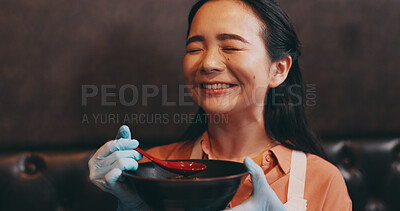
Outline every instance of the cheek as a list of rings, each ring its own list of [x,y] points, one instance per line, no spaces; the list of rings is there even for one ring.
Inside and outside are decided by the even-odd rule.
[[[232,70],[233,74],[237,76],[241,83],[248,87],[254,87],[260,85],[258,84],[263,84],[267,85],[269,78],[268,74],[269,68],[266,60],[259,57],[252,56],[248,56],[244,57],[236,56],[236,57],[231,55],[226,57],[229,58],[228,68]]]
[[[268,61],[265,57],[257,57],[259,58],[253,57],[253,59],[247,64],[250,68],[248,70],[249,77],[251,77],[251,81],[256,85],[268,85],[268,84],[270,80],[269,73],[270,65]]]

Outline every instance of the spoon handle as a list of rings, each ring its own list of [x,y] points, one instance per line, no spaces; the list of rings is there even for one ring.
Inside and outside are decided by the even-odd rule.
[[[146,157],[150,160],[157,163],[162,163],[163,161],[152,156],[147,153],[143,150],[139,148],[134,149]]]

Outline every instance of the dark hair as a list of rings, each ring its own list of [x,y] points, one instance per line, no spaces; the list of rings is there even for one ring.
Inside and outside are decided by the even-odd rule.
[[[262,35],[265,42],[267,51],[272,61],[277,61],[282,59],[289,55],[292,57],[292,65],[285,81],[277,87],[268,90],[264,107],[264,122],[266,131],[269,137],[280,142],[283,145],[289,148],[315,154],[321,157],[326,158],[325,152],[319,143],[317,138],[308,125],[304,108],[304,93],[301,74],[298,59],[301,54],[300,49],[300,44],[296,33],[287,15],[279,5],[274,0],[240,0],[252,9],[265,24]],[[207,128],[207,119],[204,111],[201,107],[195,116],[202,120],[191,124],[180,140],[195,140],[203,134]],[[188,20],[189,24],[187,32],[188,37],[192,21],[199,8],[209,0],[199,0],[192,8],[189,14]]]

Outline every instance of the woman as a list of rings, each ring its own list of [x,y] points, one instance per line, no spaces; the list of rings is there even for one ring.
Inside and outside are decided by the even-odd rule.
[[[161,159],[183,159],[194,158],[244,161],[252,178],[246,179],[229,205],[234,210],[311,210],[351,210],[351,202],[342,176],[336,167],[324,160],[325,154],[307,125],[301,98],[303,94],[301,87],[302,81],[298,61],[300,54],[297,36],[286,14],[273,0],[201,0],[192,7],[189,16],[189,26],[187,36],[186,53],[183,64],[184,76],[195,101],[201,107],[197,115],[219,116],[226,115],[228,122],[214,121],[209,118],[191,125],[183,137],[185,141],[150,149],[149,153]],[[122,126],[117,136],[117,140],[106,144],[100,148],[89,162],[91,180],[99,187],[117,196],[119,200],[119,209],[144,209],[146,205],[137,197],[127,192],[125,184],[119,180],[122,170],[131,169],[136,170],[138,166],[137,160],[142,159],[141,155],[134,150],[138,145],[137,140],[131,140],[129,128]]]

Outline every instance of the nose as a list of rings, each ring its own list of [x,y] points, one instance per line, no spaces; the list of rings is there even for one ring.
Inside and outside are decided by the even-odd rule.
[[[224,58],[220,53],[218,49],[209,49],[203,55],[202,66],[202,72],[207,73],[220,72],[224,71],[225,67]]]

